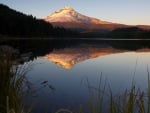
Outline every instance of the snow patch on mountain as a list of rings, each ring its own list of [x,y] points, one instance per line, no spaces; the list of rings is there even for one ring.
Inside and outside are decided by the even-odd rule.
[[[78,23],[93,24],[111,24],[113,23],[104,21],[94,18],[83,15],[75,11],[72,7],[68,6],[64,7],[64,8],[57,11],[56,11],[45,18],[46,21],[51,22],[73,22]]]

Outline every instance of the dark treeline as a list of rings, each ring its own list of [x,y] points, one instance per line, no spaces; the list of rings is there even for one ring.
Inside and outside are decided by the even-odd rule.
[[[74,32],[68,29],[60,28],[54,28],[51,24],[44,21],[45,20],[37,19],[31,15],[26,15],[20,12],[18,12],[2,4],[0,4],[0,34],[2,35],[13,36],[30,37],[40,37],[57,36],[71,36],[76,34],[76,32]]]
[[[110,33],[106,34],[107,37],[114,38],[120,38],[127,39],[125,38],[130,39],[134,39],[132,38],[139,39],[144,39],[148,38],[146,39],[150,38],[150,30],[144,30],[137,27],[130,27],[128,28],[119,28],[112,31]]]
[[[86,37],[90,37],[88,38],[93,37],[100,37],[105,38],[120,39],[150,39],[150,30],[146,30],[136,27],[128,27],[126,28],[118,28],[108,32],[98,32],[92,33],[94,32],[90,33],[85,33],[83,34],[84,33],[80,34],[83,38],[84,36]]]

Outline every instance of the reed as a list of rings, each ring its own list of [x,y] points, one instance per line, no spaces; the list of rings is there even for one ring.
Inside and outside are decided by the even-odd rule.
[[[8,53],[2,53],[4,52],[0,51],[0,91],[0,113],[24,113],[24,110],[22,100],[23,96],[22,92],[22,88],[23,88],[26,81],[25,75],[27,70],[19,68],[19,66],[18,65],[14,65],[13,60],[12,52],[10,51],[6,52]]]
[[[147,83],[147,89],[146,91],[142,91],[139,87],[137,87],[135,83],[132,80],[131,86],[129,89],[125,89],[124,92],[119,93],[121,94],[114,95],[112,90],[109,84],[106,83],[106,79],[103,85],[102,83],[102,75],[101,75],[99,84],[98,88],[93,87],[88,79],[87,80],[87,86],[89,90],[90,95],[90,99],[89,99],[87,108],[91,108],[89,109],[89,113],[150,113],[150,78],[149,69],[147,65],[147,76],[148,74]],[[95,94],[98,94],[96,98],[97,99],[95,102],[94,91],[99,92]],[[84,113],[84,111],[81,112]],[[83,111],[83,108],[82,109]]]

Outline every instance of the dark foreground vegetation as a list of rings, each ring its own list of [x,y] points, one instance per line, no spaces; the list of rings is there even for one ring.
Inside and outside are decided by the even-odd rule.
[[[26,88],[25,89],[26,85],[25,85],[27,81],[25,75],[26,71],[29,71],[27,70],[22,70],[16,65],[14,65],[14,62],[13,57],[11,51],[6,52],[8,53],[3,53],[0,49],[0,91],[0,113],[25,113],[24,110],[24,105],[23,100],[25,96],[26,93],[24,92]]]
[[[116,38],[135,39],[135,38],[148,39],[150,38],[150,30],[142,29],[137,26],[138,27],[120,28],[116,29],[112,31],[102,32],[97,30],[94,32],[89,32],[81,33],[80,30],[67,29],[58,27],[54,27],[49,23],[41,19],[37,19],[37,18],[31,15],[27,15],[17,11],[9,8],[9,7],[2,4],[0,4],[0,36],[12,38],[13,37],[22,37],[26,38],[41,37],[39,38],[46,37],[56,37],[54,38],[62,37],[60,38],[67,37],[74,37],[79,38],[84,37],[89,38],[93,37],[112,38]]]

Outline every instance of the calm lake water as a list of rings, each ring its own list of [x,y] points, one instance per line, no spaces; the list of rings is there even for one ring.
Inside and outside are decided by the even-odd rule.
[[[110,87],[113,92],[114,96],[130,88],[133,83],[142,90],[145,91],[147,87],[147,80],[148,76],[147,69],[150,69],[150,46],[148,41],[114,41],[116,40],[110,41],[71,41],[67,41],[53,42],[49,42],[37,44],[30,44],[33,45],[37,45],[33,47],[25,43],[24,47],[29,47],[28,50],[34,50],[34,54],[36,54],[36,56],[32,61],[26,62],[21,66],[30,66],[31,70],[27,74],[26,76],[31,83],[29,95],[25,102],[27,106],[33,105],[33,113],[42,113],[44,112],[48,113],[52,112],[53,113],[60,109],[68,109],[72,111],[78,111],[81,105],[83,106],[83,110],[88,110],[89,106],[89,101],[92,96],[96,102],[98,94],[98,89],[100,82],[102,88],[106,83],[106,90],[105,94],[106,102],[103,103],[107,106],[107,96],[109,93]],[[36,50],[32,48],[39,48]]]

